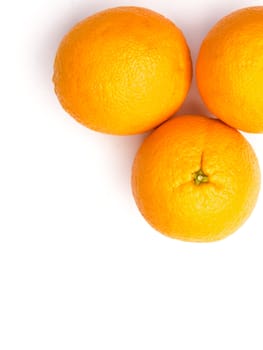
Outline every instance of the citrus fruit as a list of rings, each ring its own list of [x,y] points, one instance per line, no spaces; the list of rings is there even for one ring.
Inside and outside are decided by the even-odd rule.
[[[138,207],[144,217],[155,229],[168,236],[187,241],[207,242],[221,239],[232,233],[240,227],[250,215],[255,205],[260,187],[260,170],[256,156],[251,146],[239,132],[220,121],[206,117],[189,115],[177,117],[163,124],[147,137],[141,146],[135,158],[132,171],[132,188],[134,197]]]
[[[231,126],[247,132],[263,132],[263,100],[262,96],[263,92],[263,6],[258,6],[239,10],[221,19],[209,32],[205,38],[201,46],[197,61],[196,70],[197,84],[202,98],[210,111],[216,116]]]
[[[80,122],[90,128],[99,131],[112,134],[132,134],[144,132],[158,125],[168,118],[180,107],[188,92],[191,80],[192,70],[190,53],[185,39],[181,31],[168,19],[148,9],[136,7],[117,7],[100,12],[87,18],[72,28],[62,41],[59,47],[55,58],[53,79],[56,93],[64,109]]]

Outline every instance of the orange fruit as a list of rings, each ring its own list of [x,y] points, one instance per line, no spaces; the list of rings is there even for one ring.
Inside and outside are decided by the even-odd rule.
[[[132,188],[134,197],[138,207],[145,219],[157,230],[170,237],[188,241],[206,242],[222,239],[235,231],[244,223],[251,213],[255,205],[260,187],[260,170],[256,156],[251,146],[238,131],[217,120],[201,116],[189,116],[177,117],[163,124],[145,139],[135,158],[132,171]]]
[[[239,10],[221,19],[210,31],[202,43],[197,61],[196,70],[197,83],[202,98],[210,111],[216,116],[229,125],[247,132],[263,132],[263,39],[263,6],[240,9]]]
[[[160,124],[174,113],[180,107],[188,92],[191,80],[192,70],[190,53],[185,39],[182,33],[172,22],[161,15],[145,8],[133,7],[119,7],[106,10],[89,17],[78,24],[65,36],[60,45],[55,58],[53,79],[56,93],[64,109],[80,122],[90,128],[99,131],[112,134],[132,134],[144,132]]]

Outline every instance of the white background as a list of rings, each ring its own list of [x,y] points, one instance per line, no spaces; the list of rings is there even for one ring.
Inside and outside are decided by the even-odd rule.
[[[107,350],[158,350],[204,350],[263,349],[263,191],[251,217],[239,231],[223,241],[207,244],[185,243],[167,238],[156,232],[143,220],[134,203],[130,187],[130,172],[133,158],[144,136],[117,137],[100,134],[89,130],[78,124],[62,110],[54,94],[51,80],[53,59],[60,40],[73,24],[98,10],[119,5],[139,5],[151,8],[167,16],[183,30],[190,45],[194,63],[202,39],[210,27],[224,15],[238,8],[251,5],[263,5],[263,1],[219,0],[100,1],[66,0],[5,1],[1,4],[0,37],[1,48],[0,59],[1,94],[0,137],[0,350],[29,350]],[[180,113],[206,113],[194,85]],[[263,169],[263,135],[246,135],[254,147]]]

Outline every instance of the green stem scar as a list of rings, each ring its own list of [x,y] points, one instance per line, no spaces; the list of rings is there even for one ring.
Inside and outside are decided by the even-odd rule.
[[[199,169],[197,172],[193,173],[193,181],[195,185],[200,185],[200,184],[209,182],[209,180],[208,176],[204,173],[202,169]]]

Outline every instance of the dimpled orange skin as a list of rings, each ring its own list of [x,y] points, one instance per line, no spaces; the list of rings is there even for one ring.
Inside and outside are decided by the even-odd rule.
[[[239,10],[221,19],[210,31],[202,43],[197,62],[196,69],[197,84],[202,98],[210,111],[215,115],[226,123],[234,127],[244,131],[258,133],[263,132],[263,18],[263,6],[240,9]]]
[[[135,7],[119,7],[100,12],[86,19],[75,26],[63,39],[58,49],[54,65],[54,74],[53,78],[56,93],[64,109],[83,124],[92,129],[106,133],[122,135],[140,133],[150,129],[158,125],[169,117],[180,107],[186,96],[190,86],[192,74],[192,69],[190,53],[182,32],[169,20],[159,14],[147,9]]]
[[[145,219],[157,230],[169,237],[187,241],[206,242],[219,240],[229,235],[235,231],[244,223],[251,213],[256,203],[260,186],[260,170],[256,156],[251,146],[239,132],[220,121],[201,116],[180,116],[163,124],[145,139],[135,158],[132,171],[132,188],[134,197],[138,207]]]

